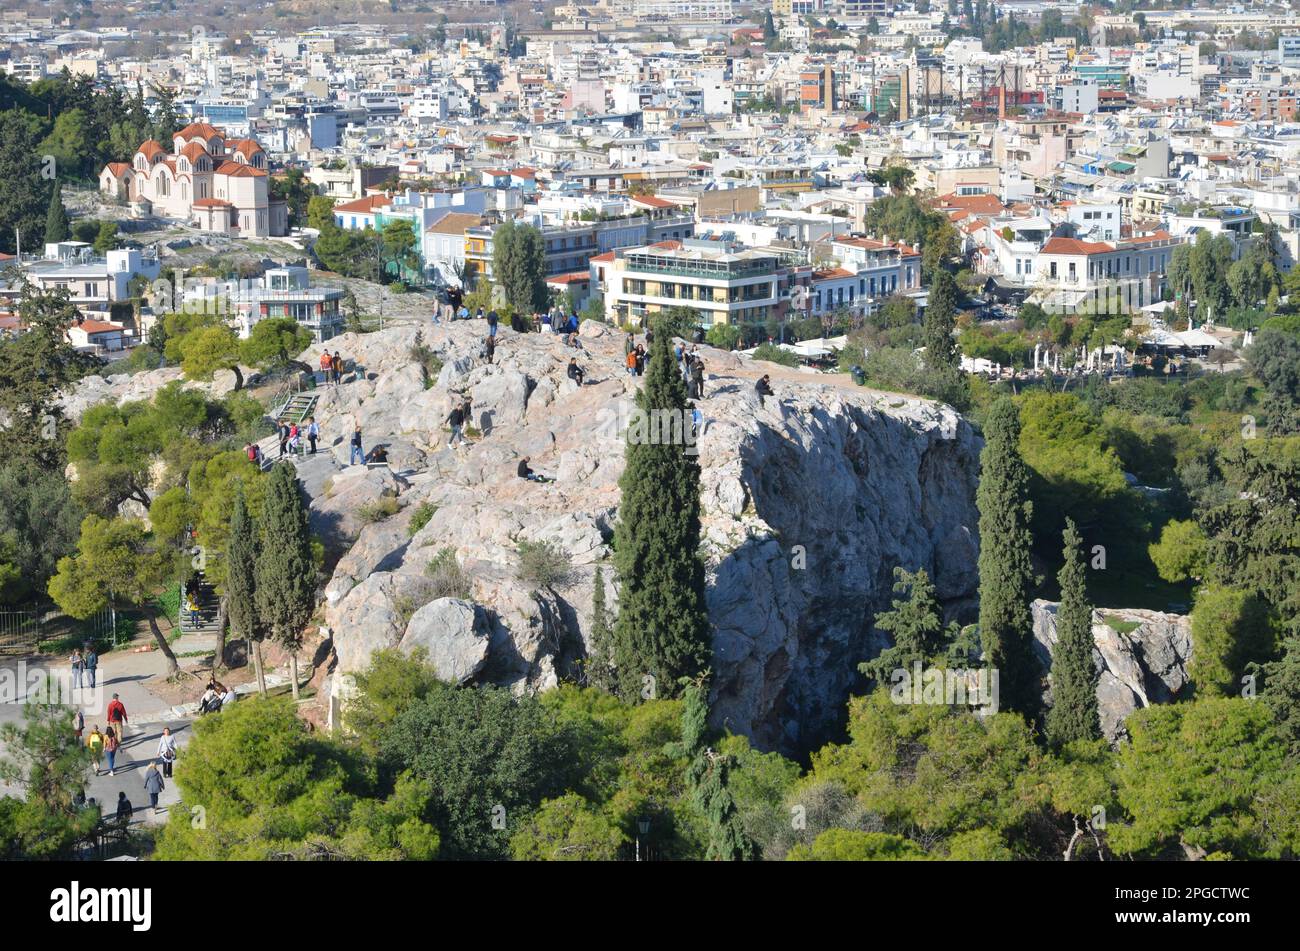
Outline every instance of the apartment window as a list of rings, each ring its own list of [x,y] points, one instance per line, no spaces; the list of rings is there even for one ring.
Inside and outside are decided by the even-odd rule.
[[[1057,262],[1051,261],[1049,267],[1049,274],[1052,279],[1057,278],[1058,274]]]
[[[1069,276],[1069,280],[1072,282],[1077,279],[1077,274],[1076,265],[1074,262],[1070,262],[1068,266]]]

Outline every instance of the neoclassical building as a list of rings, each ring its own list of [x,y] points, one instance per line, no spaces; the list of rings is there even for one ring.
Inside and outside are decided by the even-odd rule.
[[[111,196],[147,205],[155,215],[188,221],[201,229],[236,236],[259,237],[288,234],[287,209],[283,202],[270,199],[266,156],[260,145],[252,139],[228,139],[220,129],[205,123],[192,123],[173,135],[171,153],[153,138],[141,144],[130,163],[109,163],[100,174],[100,189]]]

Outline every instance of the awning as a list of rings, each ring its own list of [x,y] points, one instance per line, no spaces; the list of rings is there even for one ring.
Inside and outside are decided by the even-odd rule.
[[[1134,163],[1119,161],[1112,161],[1107,167],[1111,170],[1120,173],[1127,173],[1133,171],[1135,167]]]

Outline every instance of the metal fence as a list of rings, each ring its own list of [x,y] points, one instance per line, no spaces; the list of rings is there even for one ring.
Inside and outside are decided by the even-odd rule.
[[[49,608],[29,607],[0,609],[0,655],[11,654],[25,655],[38,653],[41,642],[62,633],[67,634],[68,621],[59,611]],[[75,623],[75,630],[87,639],[106,640],[115,648],[119,646],[116,610],[111,606]]]

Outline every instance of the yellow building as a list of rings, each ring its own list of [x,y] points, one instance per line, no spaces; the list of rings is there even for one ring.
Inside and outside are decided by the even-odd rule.
[[[682,307],[696,311],[699,325],[707,329],[717,324],[763,323],[776,314],[784,271],[780,260],[775,254],[702,241],[669,242],[617,251],[601,270],[604,280],[604,298],[608,320],[622,324],[642,324],[648,317]]]

